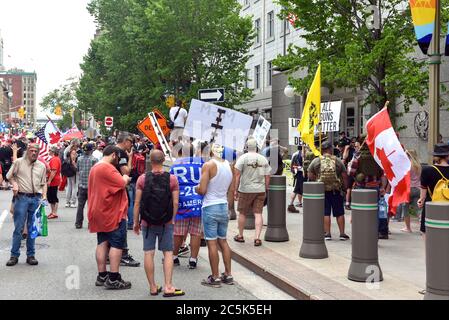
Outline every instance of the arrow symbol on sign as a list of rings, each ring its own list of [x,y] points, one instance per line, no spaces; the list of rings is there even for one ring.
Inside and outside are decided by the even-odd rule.
[[[200,100],[217,100],[217,101],[221,99],[223,95],[222,95],[221,91],[218,90],[214,92],[205,92],[200,94]]]

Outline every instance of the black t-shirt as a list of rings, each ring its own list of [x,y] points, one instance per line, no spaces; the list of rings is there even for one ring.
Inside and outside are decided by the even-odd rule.
[[[13,151],[12,153],[12,148],[8,146],[2,146],[4,147],[0,147],[0,162],[1,162],[7,166],[11,165],[12,161]]]
[[[118,164],[116,167],[118,171],[122,174],[121,169],[121,167],[129,165],[128,164],[129,158],[125,150],[120,149],[119,159]]]
[[[441,175],[434,167],[430,166],[423,166],[421,176],[421,187],[426,189],[430,189],[430,193],[434,194],[433,193],[434,189],[437,183],[442,177]],[[442,166],[436,165],[436,166],[447,179],[449,179],[449,166]],[[431,197],[428,191],[427,194],[426,201],[431,201]]]

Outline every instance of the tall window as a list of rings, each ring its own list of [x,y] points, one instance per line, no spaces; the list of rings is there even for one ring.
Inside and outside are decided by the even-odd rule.
[[[256,65],[258,66],[255,66],[255,70],[254,79],[255,83],[254,85],[254,89],[259,89],[260,87],[260,65]]]
[[[280,19],[282,20],[280,20],[281,26],[281,33],[283,37],[284,31],[284,27],[285,29],[285,34],[288,34],[290,31],[290,22],[287,20]]]
[[[255,21],[255,32],[256,34],[255,39],[255,43],[256,45],[260,44],[261,32],[261,22],[260,18],[256,20]]]
[[[273,72],[272,65],[272,61],[268,61],[270,62],[267,62],[267,72],[268,86],[271,86],[272,84],[272,76]]]
[[[249,71],[247,70],[245,70],[245,88],[249,88],[249,82],[248,84],[249,78],[248,80],[249,76]]]
[[[271,38],[274,37],[274,12],[272,11],[268,13],[267,18],[267,38]]]

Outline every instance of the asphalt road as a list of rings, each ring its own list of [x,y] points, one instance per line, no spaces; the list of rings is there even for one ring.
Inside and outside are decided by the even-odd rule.
[[[135,259],[141,262],[141,266],[136,268],[121,267],[122,278],[132,282],[131,290],[115,291],[94,286],[97,273],[95,258],[96,235],[88,232],[86,220],[83,229],[79,230],[75,229],[74,224],[76,208],[60,208],[59,213],[59,219],[49,221],[49,236],[45,238],[39,237],[36,241],[36,257],[39,262],[39,266],[30,266],[25,263],[26,257],[26,248],[22,247],[19,264],[13,267],[6,267],[6,263],[10,256],[11,241],[13,229],[13,225],[9,209],[12,191],[0,191],[0,299],[38,299],[75,300],[82,299],[95,300],[99,299],[112,300],[144,300],[165,299],[161,295],[154,297],[149,295],[149,288],[143,266],[142,237],[128,231],[128,243],[131,253]],[[237,284],[232,286],[224,285],[220,288],[210,288],[201,285],[201,280],[207,277],[210,272],[207,256],[207,248],[201,248],[198,266],[196,270],[188,270],[188,259],[181,259],[181,266],[174,268],[174,285],[186,292],[185,296],[170,299],[201,300],[243,300],[266,299],[291,299],[291,297],[270,284],[249,270],[239,265],[233,261],[233,274]],[[156,281],[163,285],[162,254],[157,252],[155,259],[156,271]],[[59,197],[62,204],[65,204],[64,195],[60,193]]]

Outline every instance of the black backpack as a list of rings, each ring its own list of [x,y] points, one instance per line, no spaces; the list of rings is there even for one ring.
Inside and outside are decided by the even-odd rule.
[[[142,195],[142,200],[140,204],[140,217],[150,225],[163,225],[169,222],[173,216],[173,203],[172,194],[170,188],[170,174],[166,172],[162,174],[154,174],[151,172],[147,172],[145,178],[145,183]]]
[[[61,174],[64,176],[68,177],[72,177],[76,175],[76,168],[68,161],[64,161],[61,168]]]

